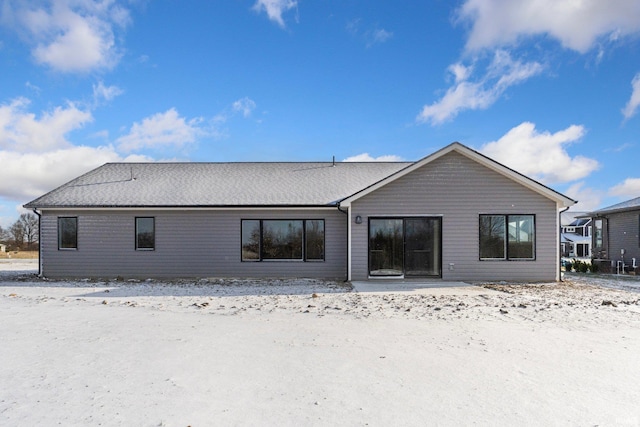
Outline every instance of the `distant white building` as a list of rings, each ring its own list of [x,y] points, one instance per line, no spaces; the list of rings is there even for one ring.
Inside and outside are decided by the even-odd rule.
[[[4,253],[5,251],[6,253],[6,245],[2,244],[0,244],[0,252]]]
[[[591,253],[592,231],[591,218],[587,218],[581,217],[587,213],[579,212],[564,212],[561,217],[561,243],[562,257],[575,258],[591,258]]]

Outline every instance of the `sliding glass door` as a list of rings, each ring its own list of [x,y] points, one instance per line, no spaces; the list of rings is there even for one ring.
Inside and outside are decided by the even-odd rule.
[[[403,219],[371,219],[369,223],[369,255],[370,275],[375,276],[399,276],[403,274]]]
[[[441,277],[441,219],[437,217],[416,217],[414,218],[373,218],[369,220],[369,276],[388,276]]]
[[[405,250],[404,254],[405,262],[405,276],[440,276],[440,218],[411,218],[404,220],[404,230]]]

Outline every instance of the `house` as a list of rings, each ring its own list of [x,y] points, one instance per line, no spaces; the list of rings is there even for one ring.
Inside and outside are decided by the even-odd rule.
[[[2,253],[6,252],[6,245],[2,244],[0,244],[0,253]]]
[[[593,256],[601,267],[601,270],[620,273],[625,272],[640,273],[640,196],[633,199],[594,211],[588,214],[591,218],[593,225],[593,234],[592,238]]]
[[[591,259],[591,218],[585,217],[586,213],[582,212],[572,212],[568,211],[561,214],[561,251],[562,257],[570,258],[587,259]]]
[[[577,202],[461,144],[454,143],[418,161],[358,163],[341,162],[263,163],[108,163],[24,205],[41,216],[40,274],[50,277],[304,277],[349,280],[431,278],[447,280],[493,280],[532,281],[557,280],[560,276],[560,230],[559,211]]]

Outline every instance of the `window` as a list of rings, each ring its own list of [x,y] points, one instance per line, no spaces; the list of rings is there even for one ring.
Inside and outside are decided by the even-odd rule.
[[[305,223],[305,260],[315,260],[320,261],[324,260],[324,220],[307,220]]]
[[[596,248],[602,248],[603,246],[603,223],[602,219],[596,219],[594,222],[595,230],[594,239],[594,243]]]
[[[261,237],[260,220],[243,220],[241,224],[242,228],[241,235],[242,233],[242,261],[256,261],[260,260],[260,243]]]
[[[585,257],[589,256],[588,244],[578,243],[576,245],[576,256],[579,257]]]
[[[480,251],[480,259],[485,260],[530,260],[535,259],[535,220],[533,215],[480,215]]]
[[[135,217],[136,247],[135,245],[136,250],[155,250],[155,217]]]
[[[262,259],[268,260],[270,259],[301,260],[303,256],[303,247],[302,243],[303,237],[303,221],[299,220],[262,220]]]
[[[58,249],[77,249],[78,220],[77,217],[58,217]]]
[[[241,220],[241,236],[242,261],[285,260],[324,261],[324,220]]]
[[[505,232],[505,216],[499,215],[480,215],[480,259],[506,259]]]

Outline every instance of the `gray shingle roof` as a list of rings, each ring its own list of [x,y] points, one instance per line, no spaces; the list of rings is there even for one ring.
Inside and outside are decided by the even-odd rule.
[[[640,197],[638,197],[633,199],[616,204],[591,212],[590,215],[593,216],[600,215],[612,212],[621,211],[640,209]]]
[[[329,162],[308,163],[275,162],[271,163],[108,163],[81,176],[26,204],[27,208],[85,207],[161,207],[252,206],[330,206],[410,165],[406,162],[364,162],[360,163],[342,162],[333,163]]]

